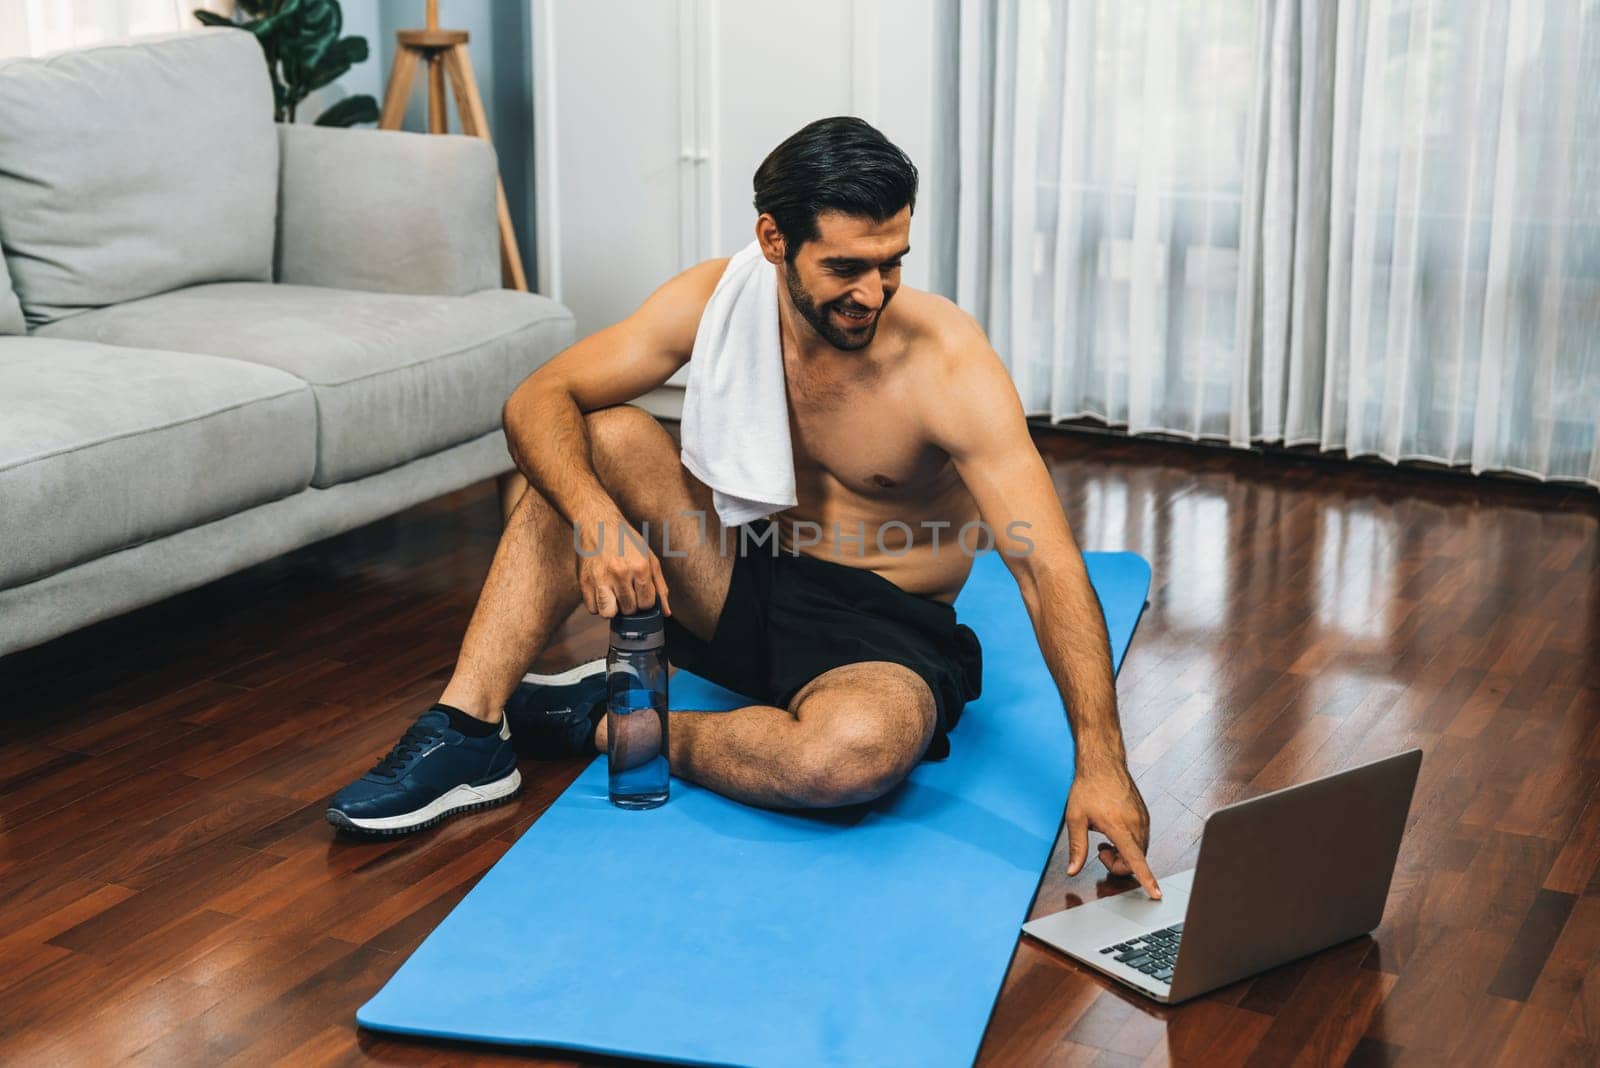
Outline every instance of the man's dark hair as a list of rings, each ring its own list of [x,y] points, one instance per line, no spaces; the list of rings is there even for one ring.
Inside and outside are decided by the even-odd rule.
[[[830,210],[883,222],[909,205],[913,212],[919,176],[910,158],[868,122],[852,116],[838,116],[813,121],[786,139],[767,156],[754,174],[754,205],[757,212],[771,214],[786,240],[786,261],[792,265],[803,243],[818,238],[817,215]]]

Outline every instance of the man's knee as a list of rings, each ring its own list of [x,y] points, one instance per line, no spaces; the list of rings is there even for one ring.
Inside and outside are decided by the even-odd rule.
[[[826,722],[806,732],[794,755],[790,785],[794,802],[801,807],[831,807],[869,802],[883,796],[900,783],[916,765],[932,737],[935,714],[931,693],[918,679],[919,690],[901,690],[900,699],[888,705],[869,696],[833,698],[839,705],[831,710]]]
[[[597,468],[612,461],[621,460],[666,441],[670,446],[671,438],[649,412],[632,405],[623,404],[596,410],[585,414],[585,422],[590,442],[591,453]]]

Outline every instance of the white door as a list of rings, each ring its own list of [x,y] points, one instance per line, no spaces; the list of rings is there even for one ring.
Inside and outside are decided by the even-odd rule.
[[[935,20],[943,6],[915,0],[634,0],[532,0],[538,218],[536,241],[539,290],[573,309],[579,337],[621,320],[671,275],[707,258],[730,255],[754,238],[751,178],[762,159],[787,136],[817,118],[853,113],[875,124],[924,170],[904,278],[906,284],[926,288],[931,250],[929,227],[939,208],[927,165],[935,135]]]
[[[581,337],[619,321],[656,287],[681,269],[681,197],[694,180],[693,166],[679,160],[685,132],[680,127],[680,81],[685,69],[679,54],[680,4],[619,0],[555,1],[534,4],[535,117],[537,202],[536,248],[539,290],[571,308]]]

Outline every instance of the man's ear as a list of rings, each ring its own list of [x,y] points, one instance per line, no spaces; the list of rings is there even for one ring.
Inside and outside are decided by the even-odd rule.
[[[784,262],[786,255],[786,241],[781,231],[777,227],[775,221],[768,215],[764,214],[758,218],[756,229],[757,239],[761,242],[765,258],[774,265]]]

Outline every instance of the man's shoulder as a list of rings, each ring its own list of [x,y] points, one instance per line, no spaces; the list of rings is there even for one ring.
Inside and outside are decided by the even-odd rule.
[[[718,257],[702,261],[683,272],[683,277],[692,277],[697,285],[706,287],[707,297],[725,272],[732,257]]]
[[[997,360],[983,328],[973,316],[953,301],[937,293],[903,287],[895,299],[907,297],[906,318],[911,327],[908,347],[923,370],[958,376]]]
[[[677,274],[658,287],[630,318],[631,322],[686,358],[691,349],[702,317],[718,282],[727,267],[728,258],[706,260]]]
[[[977,320],[953,301],[938,293],[902,286],[894,296],[894,303],[900,306],[901,318],[906,327],[908,349],[921,354],[925,353],[934,358],[944,358],[988,346],[986,335]]]
[[[950,452],[989,435],[1012,413],[1021,409],[1006,366],[991,345],[981,324],[958,304],[937,294],[919,291],[907,309],[919,323],[920,340],[915,373],[908,376],[917,409],[933,441]]]
[[[674,302],[691,307],[698,318],[708,303],[729,262],[728,256],[706,260],[684,270],[664,283],[659,292],[671,295]]]

